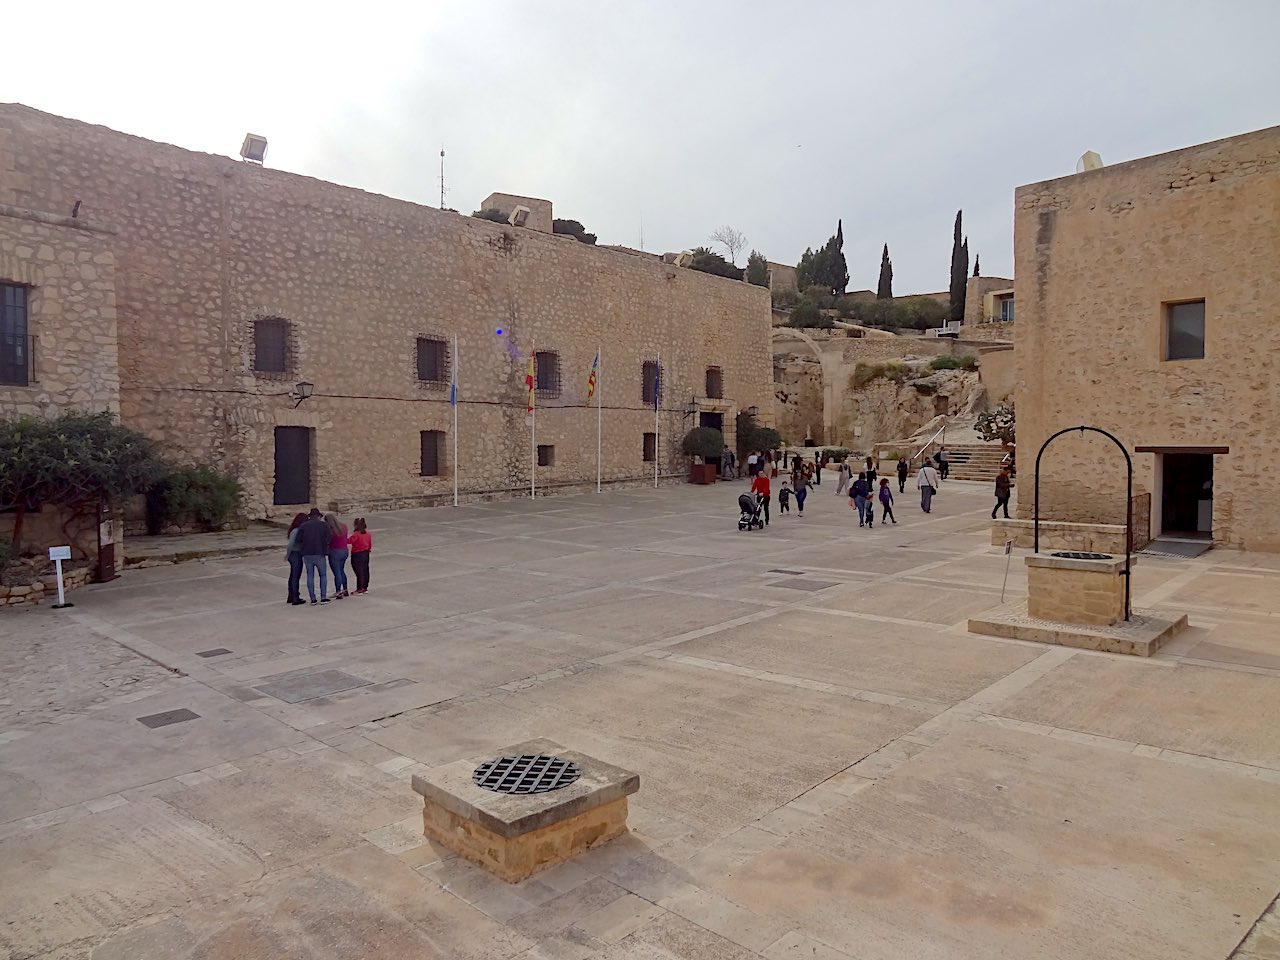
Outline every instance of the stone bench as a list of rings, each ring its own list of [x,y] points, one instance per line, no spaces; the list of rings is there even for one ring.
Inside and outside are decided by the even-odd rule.
[[[638,775],[543,739],[535,739],[483,756],[454,762],[412,777],[412,788],[424,798],[424,834],[507,881],[517,882],[627,832],[628,796],[639,789]],[[535,787],[538,771],[559,772],[564,780],[577,773],[566,785],[540,792],[499,792],[476,784],[483,766],[502,759],[519,757],[555,758],[567,764],[512,762],[489,771],[488,781],[505,781],[496,785],[524,789]]]

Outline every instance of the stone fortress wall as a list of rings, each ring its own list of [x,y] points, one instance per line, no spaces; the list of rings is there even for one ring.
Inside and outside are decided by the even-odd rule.
[[[1213,535],[1215,542],[1258,549],[1280,549],[1280,516],[1275,509],[1280,392],[1275,389],[1280,346],[1274,295],[1280,283],[1280,126],[1232,138],[1022,187],[1015,194],[1016,337],[1018,440],[1024,481],[1040,445],[1055,430],[1084,423],[1114,432],[1135,459],[1135,492],[1150,495],[1153,534],[1161,500],[1155,455],[1134,452],[1138,446],[1196,449],[1227,447],[1230,452],[1213,456]],[[1042,510],[1050,519],[1124,522],[1124,457],[1104,437],[1073,434],[1059,439],[1045,455],[1042,470]],[[1166,304],[1203,298],[1205,302],[1205,356],[1201,359],[1163,360]],[[1022,496],[1018,515],[1031,517],[1031,497]]]
[[[114,256],[120,414],[180,459],[218,464],[241,477],[251,517],[283,510],[272,505],[275,426],[313,427],[312,499],[323,503],[443,495],[452,491],[452,415],[446,384],[424,384],[415,377],[416,338],[458,339],[460,476],[463,493],[528,489],[530,454],[524,381],[530,349],[559,353],[559,394],[538,399],[537,443],[554,446],[554,465],[537,468],[539,486],[595,481],[597,410],[586,404],[587,376],[598,345],[603,351],[604,479],[652,477],[653,464],[643,461],[644,433],[654,430],[654,410],[642,401],[642,364],[662,352],[664,372],[658,458],[663,475],[683,469],[678,440],[699,419],[691,401],[705,394],[705,368],[722,368],[724,402],[699,405],[723,414],[730,441],[735,410],[757,405],[770,419],[770,296],[765,289],[582,243],[570,237],[488,222],[225,158],[199,154],[13,105],[0,106],[0,202],[27,211],[67,211],[80,199],[85,220],[115,233],[107,241],[62,228],[46,239],[56,262],[87,252],[102,278],[111,264],[94,262],[101,245]],[[264,375],[253,372],[254,320],[271,317],[289,322],[291,360],[286,374]],[[44,311],[46,286],[34,279],[44,245],[31,242],[29,256],[6,255],[4,278],[37,283],[41,305],[30,321],[41,339],[62,337],[63,314]],[[420,477],[419,430],[444,431],[442,476]],[[300,379],[314,383],[314,396],[296,407],[288,394]],[[115,364],[104,343],[101,378],[109,383]]]

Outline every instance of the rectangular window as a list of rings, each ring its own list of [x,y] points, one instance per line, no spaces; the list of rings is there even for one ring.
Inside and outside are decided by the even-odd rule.
[[[706,369],[705,384],[705,394],[707,398],[714,399],[719,399],[723,398],[723,373],[720,367],[713,366]]]
[[[535,356],[536,391],[538,398],[559,398],[561,391],[561,385],[559,357],[557,353],[548,351],[536,351]]]
[[[1200,359],[1204,357],[1205,337],[1205,300],[1165,304],[1165,360]]]
[[[442,474],[443,455],[445,435],[444,431],[436,431],[422,431],[420,435],[421,453],[421,476],[427,477],[438,476]]]
[[[553,445],[537,445],[537,462],[539,467],[550,467],[554,466],[555,456],[555,449]]]
[[[1010,296],[998,298],[997,305],[998,317],[1001,321],[1010,322],[1014,321],[1015,307],[1014,297]]]
[[[655,392],[662,390],[659,383],[660,371],[658,361],[645,361],[642,366],[642,403],[652,407],[655,403]]]
[[[643,435],[643,458],[644,462],[654,462],[656,459],[656,447],[657,437],[656,433],[646,431]]]
[[[0,285],[0,384],[27,386],[30,382],[30,364],[27,307],[27,288],[21,285],[5,283]]]
[[[271,317],[254,320],[254,346],[253,369],[257,373],[282,374],[290,373],[289,321],[281,318]]]
[[[442,385],[449,381],[449,361],[447,345],[443,339],[423,337],[416,340],[416,363],[417,379],[421,382],[438,385]]]

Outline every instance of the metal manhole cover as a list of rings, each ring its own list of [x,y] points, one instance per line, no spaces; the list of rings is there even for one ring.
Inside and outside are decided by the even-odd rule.
[[[233,652],[229,649],[221,647],[202,651],[197,651],[195,655],[202,658],[209,658],[227,655]]]
[[[1073,559],[1092,560],[1109,560],[1113,559],[1112,555],[1102,553],[1073,551],[1058,551],[1051,554],[1054,557]]]
[[[552,755],[530,755],[504,756],[481,764],[473,773],[473,782],[481,788],[502,793],[526,795],[546,792],[562,788],[575,782],[582,775],[577,763]]]
[[[186,708],[182,708],[136,718],[142,724],[153,729],[163,726],[197,719],[201,716]]]

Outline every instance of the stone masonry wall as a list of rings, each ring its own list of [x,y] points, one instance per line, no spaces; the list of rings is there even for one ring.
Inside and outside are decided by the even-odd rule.
[[[68,218],[42,217],[13,206],[0,206],[0,281],[28,286],[27,333],[35,339],[33,376],[29,385],[0,384],[0,416],[51,416],[70,411],[89,412],[118,411],[120,403],[114,265],[109,236]]]
[[[705,368],[723,368],[726,439],[732,442],[733,411],[753,405],[771,411],[770,306],[765,289],[581,243],[571,238],[482,221],[228,159],[194,153],[11,105],[0,107],[0,130],[9,151],[0,167],[0,200],[37,210],[68,210],[76,198],[93,221],[115,230],[122,420],[156,438],[171,456],[220,465],[242,477],[250,516],[283,511],[272,507],[275,426],[313,428],[312,499],[321,502],[443,494],[452,489],[452,414],[446,385],[426,385],[415,379],[416,338],[458,338],[460,482],[464,492],[528,488],[530,455],[524,379],[530,349],[559,353],[560,395],[538,399],[537,443],[554,445],[554,466],[538,468],[539,483],[595,481],[597,411],[586,400],[587,376],[598,346],[601,350],[605,479],[651,476],[652,464],[643,462],[643,434],[654,430],[654,410],[642,402],[641,364],[661,352],[664,367],[659,454],[661,473],[683,471],[678,440],[693,423],[685,408],[705,391]],[[290,324],[290,369],[281,376],[252,372],[254,320],[281,317]],[[419,430],[446,433],[441,477],[419,477]],[[303,378],[315,384],[315,395],[296,407],[287,394]]]
[[[1016,334],[1018,434],[1025,480],[1039,445],[1055,430],[1083,423],[1110,430],[1132,452],[1136,446],[1229,447],[1229,454],[1214,456],[1214,540],[1256,549],[1280,550],[1280,513],[1275,508],[1275,480],[1280,462],[1274,431],[1280,420],[1280,326],[1276,324],[1275,295],[1280,279],[1280,126],[1233,138],[1019,188],[1015,196],[1015,270],[1019,317]],[[1123,502],[1123,456],[1104,437],[1068,434],[1044,454],[1046,516],[1075,521],[1080,502]],[[1203,360],[1163,360],[1164,304],[1202,298],[1206,304],[1206,346]],[[1157,512],[1160,499],[1153,454],[1134,454],[1137,491],[1150,493]],[[1025,497],[1019,503],[1019,516],[1029,516]]]

